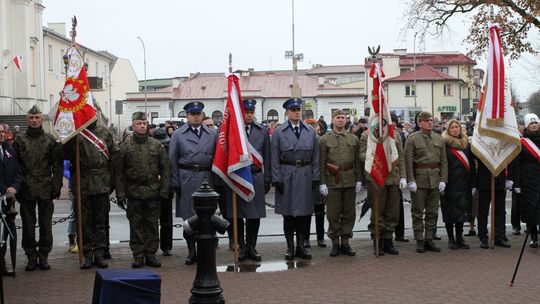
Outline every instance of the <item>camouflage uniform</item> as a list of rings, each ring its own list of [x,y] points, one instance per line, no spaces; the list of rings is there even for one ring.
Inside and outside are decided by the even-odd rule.
[[[109,195],[114,191],[114,164],[117,160],[119,149],[114,140],[113,136],[108,129],[94,124],[89,125],[88,130],[98,137],[107,148],[109,155],[109,159],[92,143],[79,134],[80,152],[80,181],[83,235],[83,252],[85,257],[91,259],[93,254],[96,260],[104,257],[104,253],[108,245],[108,220],[110,208]],[[63,148],[65,158],[71,162],[71,179],[72,193],[77,193],[75,175],[75,144],[76,140],[74,137],[64,145]]]
[[[130,247],[135,258],[150,257],[155,257],[159,244],[158,220],[160,215],[160,198],[166,199],[169,195],[170,169],[167,153],[159,141],[146,135],[141,135],[134,133],[133,136],[120,145],[120,159],[118,169],[116,195],[119,200],[128,199],[127,216],[130,223]]]
[[[16,195],[20,205],[20,211],[23,225],[22,240],[22,246],[29,260],[35,260],[36,256],[46,259],[53,246],[52,223],[52,217],[54,210],[53,199],[58,197],[62,188],[63,166],[60,143],[51,134],[45,133],[42,127],[34,128],[29,128],[26,132],[17,136],[14,142],[14,147],[18,154],[18,158],[23,174],[23,182],[21,191]],[[37,243],[35,237],[36,213],[36,204],[38,208],[39,220],[39,240]]]

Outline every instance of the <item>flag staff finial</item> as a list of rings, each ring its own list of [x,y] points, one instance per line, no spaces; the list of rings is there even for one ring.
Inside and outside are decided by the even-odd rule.
[[[70,32],[71,40],[71,44],[72,46],[76,46],[76,44],[75,39],[76,35],[77,19],[75,15],[74,15],[72,19],[72,30]]]
[[[231,73],[233,73],[232,62],[232,53],[229,53],[229,73],[233,74]]]

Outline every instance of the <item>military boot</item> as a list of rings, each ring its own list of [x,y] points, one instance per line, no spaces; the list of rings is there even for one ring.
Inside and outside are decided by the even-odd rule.
[[[419,253],[425,253],[424,240],[417,240],[416,243],[416,252]]]
[[[158,268],[161,267],[161,263],[154,254],[148,254],[146,255],[145,256],[145,265]]]
[[[294,233],[289,231],[286,231],[285,234],[287,247],[287,251],[285,255],[285,259],[288,260],[293,260],[294,258]]]
[[[441,248],[435,245],[435,244],[432,239],[428,239],[424,241],[424,247],[426,251],[436,252],[440,252],[441,250]]]
[[[456,244],[459,249],[469,249],[470,247],[469,245],[465,243],[465,241],[463,237],[463,223],[458,224],[457,222],[456,224]]]
[[[445,224],[448,237],[448,248],[452,250],[456,250],[458,249],[457,245],[455,241],[454,234],[454,230],[453,228],[454,224],[452,223],[447,223]]]
[[[395,255],[399,254],[399,251],[395,248],[393,244],[392,239],[385,239],[383,248],[384,252],[390,254]]]
[[[48,262],[48,255],[44,254],[43,254],[39,256],[39,268],[42,270],[49,270],[51,267],[49,263]]]
[[[385,253],[384,248],[384,241],[383,239],[379,239],[378,241],[375,239],[373,239],[374,256],[375,255],[377,255],[377,247],[378,249],[378,255],[380,256],[384,256]]]
[[[12,269],[8,268],[6,262],[5,257],[3,260],[2,258],[2,262],[0,266],[0,269],[2,273],[0,275],[7,276],[15,276],[15,273],[14,269]],[[4,258],[7,250],[6,246],[3,246],[0,253]]]
[[[136,255],[138,256],[134,256],[132,264],[132,268],[140,268],[144,266],[144,262],[143,255]]]
[[[72,252],[72,251],[77,245],[77,241],[76,239],[77,235],[75,234],[69,234],[68,237],[69,243],[69,247],[68,251]]]
[[[342,236],[341,241],[340,252],[343,254],[350,256],[355,256],[356,252],[352,250],[351,246],[349,244],[349,239],[347,238],[343,238]]]
[[[245,261],[248,256],[248,250],[245,242],[244,231],[244,224],[243,220],[239,219],[237,227],[238,227],[237,231],[238,237],[238,247],[239,245],[238,254],[238,261],[241,262]]]
[[[34,271],[37,267],[38,266],[37,257],[36,255],[29,255],[27,256],[28,260],[27,264],[25,268],[26,271]]]
[[[297,231],[296,236],[297,245],[296,250],[296,256],[299,257],[303,259],[310,259],[312,258],[311,254],[307,251],[304,245],[304,237],[305,237],[302,233]]]
[[[84,254],[84,261],[82,265],[79,267],[82,269],[90,269],[93,265],[93,253],[91,252]]]
[[[185,233],[184,234],[184,238],[186,241],[188,248],[188,255],[186,258],[184,262],[187,265],[193,265],[196,261],[197,256],[196,251],[196,244],[194,236],[190,236]]]
[[[316,230],[317,238],[317,246],[320,247],[327,247],[324,236],[325,235],[324,222],[325,213],[323,212],[319,212],[315,213]]]
[[[107,260],[108,260],[112,259],[112,255],[110,251],[110,248],[108,247],[107,246],[104,252],[103,257],[103,258]]]
[[[332,239],[332,248],[329,254],[331,257],[335,257],[339,255],[340,253],[340,251],[339,238],[335,238],[337,239]]]
[[[531,238],[530,245],[529,243],[530,248],[537,248],[539,247],[538,240],[538,234],[536,233],[532,234],[531,233]]]
[[[246,224],[246,240],[248,252],[248,257],[252,260],[257,262],[262,260],[260,255],[257,251],[256,249],[256,245],[258,237],[258,233],[260,222],[260,220],[248,220]]]
[[[99,268],[106,268],[108,267],[108,263],[105,260],[104,256],[100,255],[95,255],[94,258],[94,265],[95,265]]]

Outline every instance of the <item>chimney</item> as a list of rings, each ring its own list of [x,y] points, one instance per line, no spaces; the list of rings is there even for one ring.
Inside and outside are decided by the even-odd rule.
[[[178,88],[180,85],[182,81],[180,77],[174,77],[172,80],[172,84],[173,88]]]
[[[395,56],[396,55],[400,56],[407,55],[407,49],[405,48],[403,49],[394,49],[393,51]]]
[[[64,22],[59,22],[55,23],[49,23],[48,22],[47,27],[58,34],[63,35],[61,36],[66,37],[66,23]]]
[[[318,83],[319,87],[320,87],[324,86],[325,80],[324,76],[318,76]]]

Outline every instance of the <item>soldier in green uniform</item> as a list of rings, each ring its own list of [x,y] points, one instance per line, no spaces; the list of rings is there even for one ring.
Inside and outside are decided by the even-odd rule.
[[[418,116],[419,131],[412,134],[408,137],[405,148],[405,156],[407,175],[408,187],[411,192],[412,203],[411,210],[412,215],[414,236],[417,242],[416,250],[419,254],[428,251],[439,252],[440,248],[435,245],[432,239],[433,235],[433,230],[436,226],[437,222],[440,193],[444,192],[448,178],[447,165],[447,161],[444,141],[439,134],[432,132],[433,119],[430,113],[426,112],[421,112]]]
[[[169,197],[170,179],[170,168],[167,153],[159,141],[149,136],[146,115],[142,112],[135,112],[132,116],[133,137],[128,139],[120,145],[120,157],[116,179],[117,183],[116,194],[119,201],[123,202],[127,197],[127,215],[130,225],[130,245],[134,258],[132,268],[139,268],[146,264],[152,267],[160,267],[161,263],[155,256],[159,246],[159,236],[158,221],[160,214],[160,198],[165,199]]]
[[[322,136],[320,140],[320,166],[321,178],[320,193],[326,197],[327,213],[327,218],[329,222],[328,236],[332,241],[332,248],[330,252],[330,256],[335,257],[341,253],[351,256],[355,256],[355,251],[353,251],[349,244],[349,239],[351,238],[356,216],[356,193],[361,190],[363,175],[359,154],[359,138],[345,131],[346,117],[345,112],[339,109],[333,113],[332,118],[333,130],[329,133]]]
[[[51,134],[45,133],[42,127],[43,119],[42,114],[37,106],[33,106],[28,112],[26,117],[28,126],[26,133],[18,135],[14,142],[14,147],[17,152],[19,163],[21,167],[24,179],[21,190],[16,194],[19,202],[23,228],[22,235],[22,246],[28,259],[25,270],[32,271],[39,267],[44,270],[51,269],[47,259],[53,245],[52,224],[52,217],[54,210],[53,200],[59,197],[62,186],[63,170],[63,163],[60,144]],[[35,238],[36,214],[36,205],[39,213],[39,243]]]
[[[87,269],[95,265],[100,268],[108,267],[105,257],[105,252],[108,252],[108,220],[110,208],[109,195],[114,191],[114,168],[117,161],[119,149],[115,142],[112,133],[96,121],[85,128],[95,136],[84,136],[79,133],[80,159],[80,181],[82,217],[83,254],[85,258],[81,269]],[[63,145],[64,156],[70,163],[72,193],[76,193],[78,186],[75,179],[75,150],[76,138],[73,138]]]
[[[398,223],[399,219],[400,193],[399,187],[405,188],[407,186],[405,161],[403,153],[403,146],[399,135],[396,131],[395,142],[399,157],[399,161],[392,169],[382,187],[377,190],[378,187],[369,172],[365,172],[368,192],[367,194],[368,201],[372,203],[375,201],[375,195],[378,195],[379,208],[379,216],[378,216],[380,236],[378,245],[374,243],[374,246],[379,246],[379,255],[384,255],[384,253],[395,254],[400,253],[393,245],[392,239],[394,228]],[[360,160],[365,163],[369,136],[369,132],[363,132],[360,141]],[[371,222],[368,227],[375,243],[375,213],[371,212]],[[391,119],[395,122],[394,126],[397,125],[397,117],[393,115]]]

